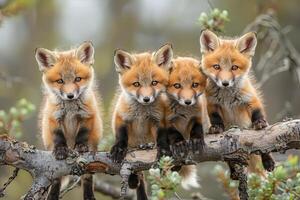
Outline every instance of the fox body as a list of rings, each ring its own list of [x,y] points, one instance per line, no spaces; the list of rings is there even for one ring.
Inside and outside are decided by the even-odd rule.
[[[99,106],[100,102],[95,91],[94,78],[94,73],[92,65],[94,61],[94,48],[90,42],[85,42],[77,48],[69,51],[60,52],[52,51],[41,48],[36,49],[36,58],[40,69],[43,73],[44,99],[44,104],[41,109],[41,121],[42,137],[44,145],[47,150],[52,150],[56,159],[65,159],[68,154],[68,148],[75,149],[80,152],[92,151],[96,151],[102,132],[102,121],[100,115]],[[84,199],[93,199],[93,187],[91,174],[83,177],[84,193]],[[58,199],[59,195],[60,180],[56,180],[51,189],[47,199]]]
[[[172,67],[169,73],[169,81],[167,89],[168,101],[169,104],[166,116],[166,120],[168,128],[168,141],[170,145],[184,143],[184,140],[189,139],[200,139],[202,142],[204,138],[203,132],[202,119],[207,112],[203,111],[206,109],[206,104],[203,104],[203,99],[199,97],[204,93],[206,85],[206,77],[200,70],[200,62],[195,59],[187,57],[179,57],[172,60]],[[198,187],[196,168],[194,165],[181,166],[179,173],[183,176],[182,186],[186,189],[190,187]]]
[[[186,139],[190,139],[192,131],[194,125],[197,123],[202,126],[202,99],[199,97],[204,93],[206,85],[206,76],[204,76],[200,70],[200,62],[192,58],[184,57],[179,57],[172,60],[172,67],[170,71],[169,78],[169,83],[167,88],[167,92],[169,101],[169,107],[170,111],[167,114],[167,121],[169,125],[177,129],[182,135]],[[202,130],[197,137],[202,137]]]
[[[208,78],[208,83],[205,91],[208,105],[208,112],[211,122],[210,133],[218,133],[223,131],[233,125],[236,125],[242,128],[250,128],[261,129],[266,127],[267,125],[262,99],[258,90],[255,86],[254,79],[249,73],[252,63],[252,58],[254,55],[257,42],[256,35],[253,33],[248,33],[241,37],[236,39],[224,39],[220,38],[210,31],[207,30],[202,32],[200,39],[202,58],[201,69]],[[271,171],[274,167],[274,162],[269,154],[262,154],[264,168]],[[253,169],[252,165],[249,169]]]
[[[116,50],[114,59],[116,70],[119,74],[119,82],[121,90],[118,95],[113,116],[112,124],[116,138],[115,144],[111,150],[112,158],[117,162],[121,162],[125,157],[127,149],[137,147],[141,144],[150,143],[148,142],[156,143],[157,137],[163,129],[165,125],[164,121],[165,105],[165,98],[163,92],[165,92],[168,81],[168,74],[167,69],[169,68],[173,54],[171,45],[167,44],[154,53],[149,53],[131,54],[122,50]],[[136,188],[138,184],[137,193],[138,199],[147,199],[147,196],[141,174],[136,175],[132,174],[129,179],[129,186],[132,188]]]

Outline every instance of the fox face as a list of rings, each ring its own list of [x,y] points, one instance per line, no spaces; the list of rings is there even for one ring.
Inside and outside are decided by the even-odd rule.
[[[122,89],[128,97],[135,100],[143,105],[147,105],[153,103],[160,94],[166,90],[166,86],[168,82],[168,73],[167,71],[170,66],[173,55],[172,47],[170,44],[166,44],[153,54],[147,53],[135,54],[131,54],[125,51],[121,50],[116,50],[115,52],[114,59],[116,70],[119,74],[119,82]]]
[[[92,65],[94,61],[94,49],[92,43],[88,42],[85,42],[76,49],[64,52],[56,52],[41,48],[37,48],[35,57],[39,65],[39,69],[43,72],[43,82],[45,86],[46,90],[53,94],[60,99],[65,100],[76,100],[89,88],[92,83],[93,79],[93,70]]]
[[[199,61],[192,58],[179,57],[173,60],[172,67],[170,71],[169,78],[169,82],[167,90],[167,93],[172,96],[175,100],[179,102],[179,104],[185,106],[189,106],[194,105],[197,101],[198,97],[204,92],[206,84],[206,77],[200,70],[200,65]]]
[[[250,32],[237,39],[222,39],[209,30],[202,31],[200,38],[200,42],[202,57],[202,71],[221,88],[232,87],[240,82],[247,75],[252,64],[252,58],[254,55],[257,42],[255,33]]]

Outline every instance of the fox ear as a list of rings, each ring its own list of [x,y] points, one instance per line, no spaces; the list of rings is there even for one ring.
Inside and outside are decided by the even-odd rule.
[[[123,50],[119,49],[116,49],[114,55],[114,60],[116,71],[119,73],[121,73],[130,68],[133,63],[133,58],[130,53],[127,52]]]
[[[83,43],[76,49],[76,57],[84,64],[93,65],[94,63],[94,48],[92,43],[93,42],[87,41]]]
[[[256,33],[252,32],[248,32],[250,33],[247,33],[238,39],[236,46],[237,49],[242,53],[250,56],[254,56],[255,50],[257,43]]]
[[[160,66],[168,70],[171,68],[171,62],[173,58],[173,52],[172,45],[170,44],[165,44],[157,50],[154,54],[154,60],[158,66]]]
[[[39,70],[42,71],[44,71],[51,67],[55,64],[56,60],[55,54],[51,51],[43,48],[37,48],[35,52],[35,57],[37,62],[39,66]]]
[[[219,41],[218,36],[211,31],[209,30],[205,30],[201,33],[200,40],[201,53],[206,53],[210,51],[214,51],[219,45]]]

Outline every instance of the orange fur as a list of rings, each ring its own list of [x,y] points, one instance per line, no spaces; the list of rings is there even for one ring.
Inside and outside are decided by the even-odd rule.
[[[170,100],[175,100],[177,106],[170,110],[170,106],[166,117],[168,124],[174,126],[180,132],[181,132],[186,139],[189,139],[192,127],[194,120],[202,125],[202,119],[208,116],[204,116],[202,110],[206,109],[202,104],[203,99],[198,97],[204,93],[207,79],[200,70],[200,64],[198,60],[192,58],[186,57],[179,57],[172,60],[172,67],[170,71],[169,78],[169,83],[167,88],[167,92]],[[192,105],[185,105],[184,100],[190,100]],[[181,88],[176,88],[174,84],[180,84]]]
[[[42,131],[42,137],[44,145],[48,150],[53,150],[54,144],[53,132],[55,129],[62,128],[69,148],[74,148],[76,133],[81,126],[86,127],[89,131],[88,140],[89,148],[94,151],[96,151],[99,142],[102,136],[102,121],[99,108],[100,101],[94,87],[93,78],[94,74],[92,66],[86,63],[81,62],[76,55],[76,49],[64,52],[51,52],[51,56],[55,57],[55,62],[49,67],[45,66],[43,70],[43,84],[45,88],[44,103],[41,108],[40,116],[41,118],[41,123],[40,127]],[[66,110],[64,111],[61,109],[68,109],[61,106],[59,102],[64,101],[57,93],[66,94],[71,93],[75,91],[79,92],[83,87],[88,89],[81,95],[82,103],[85,114],[79,118],[75,118],[69,120],[57,118],[57,113],[62,112],[66,112],[65,119],[69,112],[74,112]],[[77,82],[70,78],[70,74],[75,74],[73,75],[82,79],[78,82]],[[56,81],[64,78],[64,82],[62,85]],[[75,122],[70,125],[70,120]],[[66,104],[69,102],[65,100]]]
[[[254,33],[249,33],[237,39],[225,39],[219,38],[213,33],[209,31],[204,31],[201,36],[200,40],[202,55],[202,72],[208,76],[208,84],[205,92],[206,94],[208,106],[207,107],[209,115],[211,119],[215,114],[213,113],[218,113],[226,129],[233,125],[236,125],[242,128],[251,128],[256,126],[262,128],[264,128],[267,124],[265,120],[265,112],[260,93],[254,82],[254,78],[249,74],[256,45],[256,37]],[[261,174],[256,165],[262,161],[258,155],[251,155],[249,165],[249,170],[257,172]],[[213,120],[218,120],[217,125],[221,121],[215,116]]]
[[[155,143],[156,137],[156,131],[158,126],[164,124],[164,102],[163,97],[159,96],[151,106],[155,111],[159,113],[160,118],[158,124],[155,123],[150,120],[143,119],[143,122],[138,118],[148,114],[140,112],[138,113],[132,113],[135,111],[134,104],[132,104],[133,99],[129,100],[125,93],[126,92],[122,92],[118,95],[118,99],[116,103],[112,123],[115,133],[118,131],[116,131],[121,125],[128,124],[128,145],[131,147],[135,147],[140,144],[143,144],[151,142]],[[150,96],[155,94],[153,93],[159,93],[165,90],[165,85],[167,85],[168,77],[167,71],[158,66],[153,60],[153,56],[149,53],[143,53],[139,54],[132,54],[133,62],[130,68],[120,75],[119,81],[123,91],[130,92],[133,95],[137,97],[141,95],[144,96]],[[145,86],[141,87],[135,87],[133,83],[145,80],[149,79],[150,83]],[[150,84],[152,79],[159,82],[154,86]],[[140,131],[145,133],[141,135]],[[136,110],[137,112],[143,110]]]

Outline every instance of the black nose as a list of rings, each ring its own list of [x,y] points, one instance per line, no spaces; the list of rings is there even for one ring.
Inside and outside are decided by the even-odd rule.
[[[186,105],[190,105],[192,103],[191,100],[186,100],[184,101]]]
[[[223,86],[227,87],[229,84],[229,82],[227,81],[223,81],[222,84]]]
[[[68,99],[73,99],[74,98],[74,94],[70,93],[68,94],[67,95]]]
[[[149,103],[150,99],[149,97],[145,97],[144,96],[143,101],[147,103],[148,101]]]

